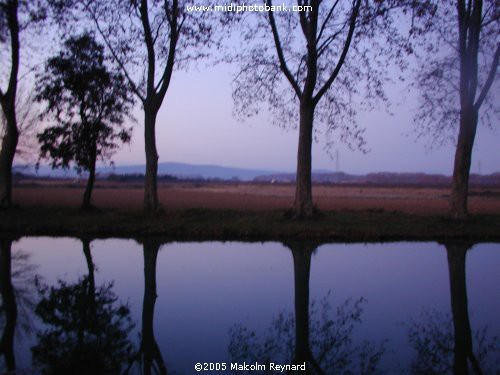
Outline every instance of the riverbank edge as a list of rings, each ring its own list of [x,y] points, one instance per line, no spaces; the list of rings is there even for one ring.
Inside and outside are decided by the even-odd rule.
[[[145,213],[141,211],[110,209],[96,209],[89,211],[67,208],[28,207],[0,211],[0,236],[13,238],[25,236],[63,236],[84,238],[134,238],[138,239],[159,238],[165,241],[271,241],[308,240],[322,242],[370,242],[393,241],[447,241],[458,240],[478,242],[500,242],[500,214],[492,215],[471,215],[467,220],[455,221],[445,216],[431,215],[414,215],[398,212],[389,212],[381,210],[365,211],[330,211],[322,212],[312,219],[297,220],[283,210],[249,211],[205,209],[165,210],[153,213]]]

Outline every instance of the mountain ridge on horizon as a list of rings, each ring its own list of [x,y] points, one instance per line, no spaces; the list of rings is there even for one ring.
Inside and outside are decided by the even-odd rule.
[[[295,180],[295,172],[290,172],[262,169],[230,167],[213,164],[193,164],[177,162],[163,162],[158,164],[158,176],[169,175],[181,179],[232,180],[266,182],[291,182]],[[313,181],[326,183],[367,182],[376,182],[380,183],[387,182],[416,183],[424,181],[442,184],[449,183],[451,176],[437,173],[415,172],[373,172],[362,174],[352,174],[345,172],[339,172],[323,169],[312,170]],[[38,169],[30,165],[15,165],[14,172],[42,177],[63,178],[74,178],[79,174],[73,169],[53,169],[49,166],[42,165]],[[111,175],[143,175],[145,170],[145,164],[135,164],[137,165],[105,166],[97,167],[98,178],[105,178]],[[471,174],[472,181],[491,181],[495,184],[500,184],[500,172],[496,172],[486,175]]]

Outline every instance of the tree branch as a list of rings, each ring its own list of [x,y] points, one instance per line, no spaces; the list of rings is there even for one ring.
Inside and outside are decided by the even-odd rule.
[[[154,89],[155,85],[154,81],[155,75],[156,61],[153,38],[151,28],[149,21],[148,8],[147,0],[141,0],[141,3],[139,9],[141,17],[141,21],[143,28],[144,34],[144,38],[147,50],[148,60],[147,82],[146,89],[146,98],[151,98],[155,94]]]
[[[280,65],[280,68],[296,93],[297,97],[301,98],[302,94],[300,87],[297,82],[294,78],[287,65],[284,55],[274,17],[273,12],[269,9],[268,14],[269,20],[272,31],[276,49]],[[269,0],[268,4],[272,8],[272,0]]]
[[[321,28],[320,26],[320,31],[316,39],[316,44],[319,43],[327,24],[332,15],[334,10],[338,4],[340,0],[336,0],[322,24]]]
[[[500,54],[500,45],[497,45],[497,47],[492,63],[487,79],[475,104],[474,103],[474,108],[477,112],[484,101],[489,90],[493,83],[496,73],[499,62]]]
[[[94,13],[89,7],[88,4],[84,4],[84,6],[91,17],[99,33],[103,39],[111,54],[113,58],[120,68],[125,76],[130,85],[132,90],[137,97],[143,102],[145,101],[145,98],[138,88],[136,84],[131,77],[131,76],[125,66],[112,46],[110,42],[104,33],[100,25],[97,17]]]
[[[185,19],[185,17],[181,23],[181,25],[178,25],[179,7],[178,0],[173,0],[172,8],[173,7],[172,17],[169,21],[170,27],[170,37],[169,50],[167,60],[163,74],[161,80],[161,86],[159,86],[158,99],[162,102],[165,95],[169,86],[172,75],[175,62],[175,55],[178,41],[182,25]],[[165,10],[167,13],[167,1],[165,1]]]
[[[351,16],[348,35],[347,36],[341,56],[340,56],[336,66],[329,79],[325,83],[314,97],[313,100],[316,105],[322,97],[330,87],[338,75],[347,55],[352,39],[356,25],[356,22],[359,11],[361,0],[353,0],[353,10]]]
[[[20,50],[19,33],[18,8],[19,5],[18,0],[13,0],[8,2],[7,10],[8,24],[11,42],[11,67],[8,87],[2,99],[12,101],[11,105],[15,107],[15,99],[17,91],[17,86],[19,66],[19,48]]]

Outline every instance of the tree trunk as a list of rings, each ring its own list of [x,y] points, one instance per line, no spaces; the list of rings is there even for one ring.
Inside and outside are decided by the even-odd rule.
[[[472,106],[462,111],[460,119],[460,126],[455,155],[453,177],[450,205],[452,217],[456,219],[463,219],[468,215],[467,204],[470,171],[472,151],[476,132],[478,117],[477,110],[476,112]]]
[[[4,110],[4,114],[6,119],[6,127],[4,136],[2,142],[0,153],[0,208],[8,208],[12,206],[12,170],[13,162],[18,142],[19,133],[18,132],[14,106],[10,106],[13,107],[7,111]]]
[[[82,207],[83,209],[87,209],[91,208],[91,199],[95,180],[96,166],[96,157],[95,152],[94,152],[89,169],[89,176],[87,182],[86,188],[83,197],[83,202]]]
[[[12,241],[4,239],[0,239],[0,294],[2,298],[4,311],[5,311],[5,324],[3,333],[0,342],[0,352],[4,355],[7,368],[10,371],[15,371],[16,367],[15,357],[13,347],[15,330],[17,319],[17,306],[11,278],[12,277],[11,266],[11,247]]]
[[[165,374],[167,373],[164,361],[154,335],[154,312],[157,295],[156,282],[156,272],[157,256],[160,245],[154,242],[148,242],[143,244],[144,262],[144,295],[142,317],[142,336],[141,349],[143,357],[143,375],[151,374],[153,368],[158,368],[159,374]]]
[[[145,179],[144,202],[144,211],[154,211],[158,209],[157,181],[158,157],[156,146],[156,142],[155,129],[157,112],[150,106],[145,106],[144,110],[145,112],[145,144],[146,166]]]
[[[465,375],[469,373],[468,358],[470,360],[476,374],[481,374],[482,372],[473,352],[471,329],[468,310],[468,304],[466,280],[466,254],[472,245],[469,244],[446,244],[449,271],[451,303],[454,329],[454,339],[455,337],[453,371],[455,375]]]
[[[312,142],[312,135],[314,115],[314,105],[310,102],[305,101],[300,104],[300,123],[297,161],[296,188],[294,206],[295,213],[298,218],[309,217],[313,216],[312,190],[311,181],[311,172],[312,164],[311,160]]]

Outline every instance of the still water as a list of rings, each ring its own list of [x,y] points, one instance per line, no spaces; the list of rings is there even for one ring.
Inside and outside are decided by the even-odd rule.
[[[31,374],[167,374],[255,374],[278,374],[280,365],[290,365],[281,373],[293,373],[291,365],[306,365],[307,371],[296,373],[329,374],[472,373],[497,374],[500,367],[500,244],[438,243],[321,244],[294,242],[241,243],[237,242],[167,243],[116,239],[92,240],[41,237],[1,241],[0,268],[1,301],[0,320],[1,346],[0,373]],[[194,371],[198,362],[204,367],[221,370]],[[262,371],[251,371],[251,365],[259,365]]]

